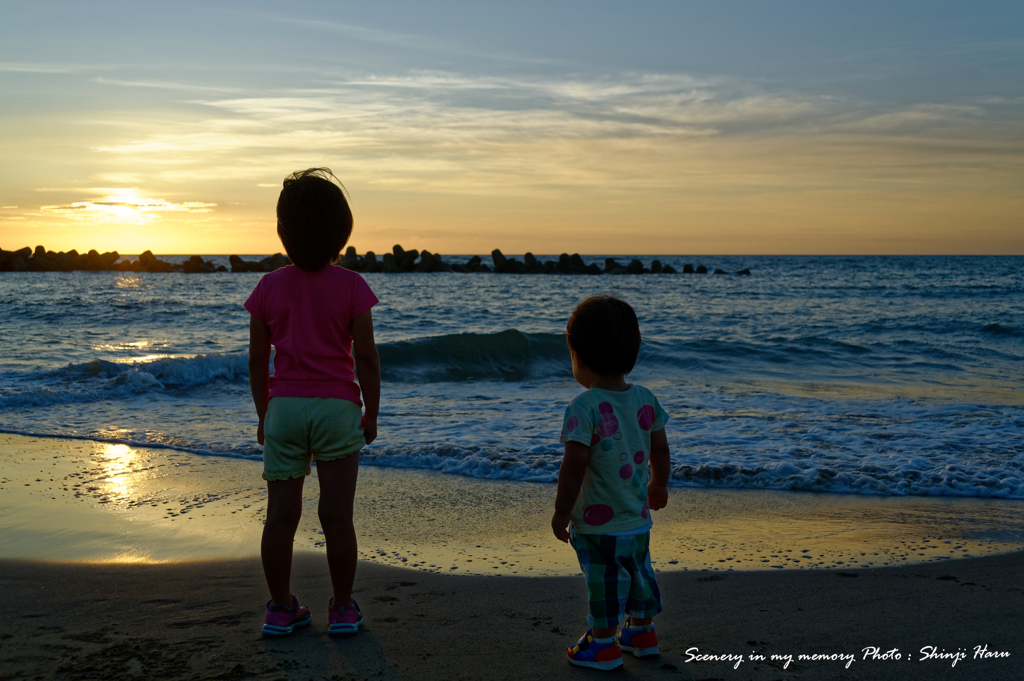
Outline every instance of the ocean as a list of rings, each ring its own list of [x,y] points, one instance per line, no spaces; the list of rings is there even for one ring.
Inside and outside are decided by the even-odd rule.
[[[690,274],[573,276],[485,274],[363,274],[381,301],[373,312],[383,375],[379,439],[364,451],[362,465],[432,470],[475,478],[555,482],[561,453],[558,437],[565,404],[582,389],[573,380],[563,331],[572,306],[593,293],[614,293],[634,305],[644,339],[636,370],[627,378],[653,390],[670,416],[667,431],[672,453],[673,486],[788,490],[868,495],[923,495],[1024,499],[1024,257],[887,257],[657,256],[680,271],[686,263],[733,272],[749,267],[752,276]],[[0,273],[0,432],[173,448],[191,456],[261,458],[247,376],[248,315],[241,305],[262,274],[68,273]],[[620,263],[638,256],[648,265],[652,256],[616,255]],[[585,261],[602,264],[605,256],[584,256]],[[203,256],[208,260],[227,264],[227,256]],[[462,262],[470,256],[447,256],[446,262]]]

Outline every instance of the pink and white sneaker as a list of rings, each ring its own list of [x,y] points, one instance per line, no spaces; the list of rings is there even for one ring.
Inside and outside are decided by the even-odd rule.
[[[332,598],[329,602],[329,624],[328,633],[331,635],[349,635],[357,633],[360,626],[362,624],[363,618],[358,606],[354,600],[350,600],[350,602],[343,605],[335,605]]]
[[[297,598],[292,595],[292,606],[283,606],[274,604],[272,600],[268,602],[265,621],[261,631],[264,636],[284,636],[292,633],[295,628],[310,624],[312,619],[310,612],[307,607],[299,604]]]

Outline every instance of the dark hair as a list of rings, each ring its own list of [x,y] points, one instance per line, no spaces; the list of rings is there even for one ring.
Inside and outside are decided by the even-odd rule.
[[[316,272],[335,260],[350,237],[353,223],[352,213],[342,191],[342,185],[328,168],[312,168],[294,173],[285,178],[277,205],[277,231],[284,248],[295,265],[304,270]]]
[[[621,299],[608,295],[591,296],[575,307],[566,326],[567,341],[570,347],[588,368],[600,375],[609,376],[629,373],[635,365],[641,343],[641,336],[636,315],[631,306]]]

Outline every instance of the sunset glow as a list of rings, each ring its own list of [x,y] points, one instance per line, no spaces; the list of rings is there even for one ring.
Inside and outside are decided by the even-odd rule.
[[[430,11],[408,3],[340,10],[334,3],[301,3],[283,15],[277,5],[224,2],[186,12],[106,2],[88,10],[69,3],[60,20],[28,3],[10,3],[0,35],[0,159],[0,246],[186,253],[267,253],[281,250],[274,231],[274,206],[282,178],[297,168],[331,166],[352,194],[357,249],[389,250],[394,243],[446,253],[524,252],[639,253],[1024,253],[1024,95],[1020,79],[1022,11],[1014,4],[860,4],[856,10],[799,5],[648,3],[638,13],[623,7],[571,3],[558,10],[527,4],[520,11],[442,5]]]
[[[104,224],[121,224],[148,225],[160,219],[160,214],[168,212],[207,213],[217,204],[197,202],[171,203],[161,199],[155,199],[142,196],[139,190],[132,188],[111,190],[115,193],[93,200],[79,201],[66,205],[49,205],[40,207],[41,213],[57,216],[67,220],[82,221]]]

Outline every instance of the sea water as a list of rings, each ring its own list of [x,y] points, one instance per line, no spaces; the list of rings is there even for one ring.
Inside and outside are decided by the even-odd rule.
[[[670,416],[667,431],[672,453],[671,485],[811,491],[873,495],[939,495],[1024,499],[1024,257],[822,257],[660,256],[679,271],[687,263],[725,270],[727,275],[706,274],[570,276],[424,273],[363,275],[380,300],[373,312],[383,375],[379,439],[363,451],[363,465],[425,469],[478,478],[554,482],[563,447],[557,442],[565,404],[583,389],[573,381],[563,328],[574,305],[591,294],[610,293],[626,299],[637,312],[644,341],[636,368],[628,378],[653,390]],[[261,457],[247,375],[248,315],[241,305],[262,274],[74,273],[0,273],[0,431],[174,448],[197,457]]]

